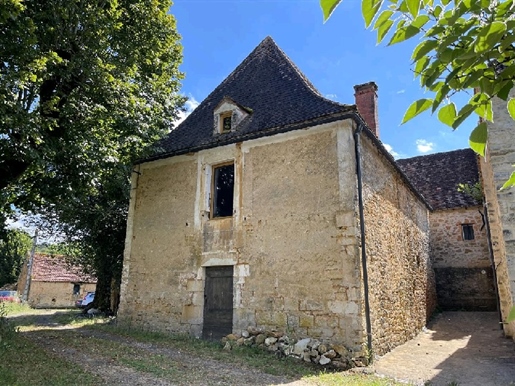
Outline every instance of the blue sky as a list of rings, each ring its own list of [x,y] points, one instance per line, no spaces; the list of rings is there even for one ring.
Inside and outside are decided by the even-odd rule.
[[[182,37],[184,59],[181,69],[187,77],[183,80],[182,92],[190,98],[188,107],[192,108],[204,99],[266,36],[270,35],[323,95],[338,102],[354,104],[354,85],[374,80],[378,84],[380,138],[396,157],[402,158],[468,147],[468,135],[478,120],[474,117],[470,118],[456,131],[440,123],[435,115],[424,113],[403,126],[399,125],[406,110],[413,100],[431,96],[420,88],[418,79],[414,79],[410,64],[411,53],[418,40],[401,43],[387,48],[386,44],[376,45],[376,33],[365,29],[361,13],[361,0],[343,0],[327,23],[323,23],[318,0],[175,0],[170,12],[176,16],[178,30]],[[469,97],[453,99],[459,105]]]

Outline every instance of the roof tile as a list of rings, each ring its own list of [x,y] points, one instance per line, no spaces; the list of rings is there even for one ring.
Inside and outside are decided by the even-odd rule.
[[[357,110],[354,105],[344,105],[324,98],[276,44],[271,37],[266,37],[252,52],[183,122],[164,139],[157,144],[159,150],[157,155],[149,159],[160,158],[241,141],[247,139],[271,135],[276,133],[300,128],[333,120],[341,119],[341,114]],[[214,109],[226,96],[250,111],[250,116],[243,120],[233,132],[221,134],[213,134],[214,120]]]
[[[426,199],[435,210],[442,209],[476,206],[480,204],[473,198],[457,190],[458,184],[474,184],[479,181],[478,163],[476,154],[470,149],[461,149],[458,150],[398,160],[397,163],[415,187]]]
[[[96,278],[83,273],[81,268],[70,264],[66,260],[64,256],[35,253],[32,268],[32,281],[57,282],[73,282],[96,283]]]

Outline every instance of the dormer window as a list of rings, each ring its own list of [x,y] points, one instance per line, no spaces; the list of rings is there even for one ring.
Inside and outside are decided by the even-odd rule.
[[[221,114],[220,118],[220,122],[221,126],[220,129],[220,133],[226,133],[231,131],[232,125],[231,127],[232,119],[232,112],[226,112]]]
[[[213,134],[216,135],[238,131],[240,126],[239,126],[252,111],[249,107],[244,107],[233,100],[229,97],[224,97],[216,107],[213,112],[213,118],[214,127]]]

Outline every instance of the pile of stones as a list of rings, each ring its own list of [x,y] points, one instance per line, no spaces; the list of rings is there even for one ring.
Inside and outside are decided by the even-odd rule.
[[[353,357],[352,353],[343,345],[323,343],[316,339],[306,338],[298,340],[289,337],[281,332],[273,331],[264,331],[250,326],[247,330],[243,330],[241,335],[234,334],[230,334],[221,339],[224,346],[224,350],[230,350],[235,346],[241,346],[256,347],[270,351],[279,357],[289,356],[297,358],[309,363],[313,363],[321,366],[344,370],[354,367],[368,365],[365,357]]]

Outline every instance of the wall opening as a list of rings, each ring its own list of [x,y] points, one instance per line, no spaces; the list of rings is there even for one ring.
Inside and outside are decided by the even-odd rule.
[[[225,217],[229,217],[233,215],[234,185],[234,163],[226,164],[213,167],[212,196],[213,197],[212,204],[212,218]]]

